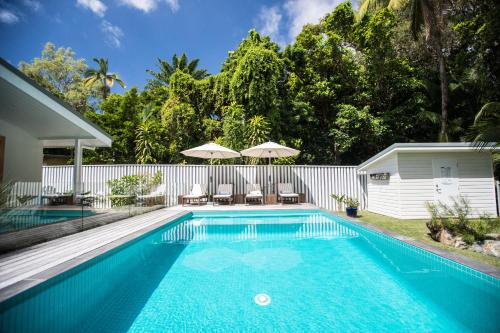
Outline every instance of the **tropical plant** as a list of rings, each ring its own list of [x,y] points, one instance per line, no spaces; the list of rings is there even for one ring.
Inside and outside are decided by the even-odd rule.
[[[500,145],[500,102],[491,102],[484,105],[478,113],[476,114],[473,125],[471,127],[467,138],[475,143],[477,147],[481,149],[492,143],[498,148]]]
[[[85,78],[85,83],[87,86],[91,86],[98,82],[100,83],[101,87],[102,98],[105,100],[109,95],[114,83],[118,83],[122,88],[125,88],[125,84],[119,77],[117,73],[108,73],[108,60],[103,58],[93,58],[93,61],[98,65],[98,69],[87,69],[84,74]]]
[[[264,142],[268,139],[270,132],[270,124],[264,116],[260,115],[256,115],[251,117],[246,128],[247,144],[250,146],[254,146],[260,144]]]
[[[449,100],[449,84],[447,68],[447,58],[449,51],[447,38],[449,33],[448,18],[451,3],[447,0],[364,0],[360,6],[358,13],[358,17],[362,18],[366,13],[385,7],[396,10],[400,10],[409,9],[410,30],[416,40],[423,29],[425,38],[433,52],[438,64],[438,68],[441,91],[441,128],[439,134],[439,141],[448,141],[448,122]]]
[[[10,182],[6,182],[8,183],[0,183],[0,209],[8,208],[7,207],[12,188],[12,183]]]
[[[461,197],[458,199],[454,199],[452,204],[448,205],[441,202],[435,203],[427,202],[427,208],[431,215],[431,219],[426,224],[430,232],[430,237],[439,242],[441,233],[444,229],[456,236],[461,236],[466,243],[470,244],[476,241],[480,241],[484,240],[486,234],[494,230],[498,230],[500,226],[500,219],[493,219],[485,215],[472,219],[470,217],[471,210],[469,202],[465,198]]]
[[[133,204],[135,202],[136,196],[147,194],[154,190],[161,182],[162,174],[160,170],[154,174],[145,173],[147,174],[129,175],[108,181],[107,183],[111,191],[111,195],[122,195],[128,197],[111,198],[111,202],[114,207]]]
[[[349,197],[346,195],[345,194],[341,195],[335,194],[331,194],[331,197],[336,201],[339,206],[343,204],[347,207],[345,208],[350,208],[357,209],[359,206],[359,200],[355,198],[351,197]]]
[[[190,75],[195,79],[200,80],[209,76],[208,70],[202,69],[198,69],[199,59],[194,59],[189,62],[185,52],[179,57],[175,53],[170,64],[167,60],[165,60],[158,58],[158,65],[159,71],[147,69],[146,72],[150,74],[154,77],[154,81],[158,82],[167,86],[170,82],[170,78],[175,71],[179,70],[186,73]]]
[[[137,162],[141,164],[154,163],[158,163],[160,159],[166,155],[166,148],[162,138],[162,134],[157,122],[153,120],[147,120],[138,125],[136,132],[136,145],[135,149]]]

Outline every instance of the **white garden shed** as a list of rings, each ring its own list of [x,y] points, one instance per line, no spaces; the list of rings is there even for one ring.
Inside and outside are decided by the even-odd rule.
[[[368,181],[368,201],[367,210],[376,213],[402,219],[413,219],[426,218],[430,216],[426,208],[426,202],[441,202],[449,204],[459,197],[464,197],[469,203],[474,216],[485,213],[491,216],[497,216],[495,189],[491,152],[494,148],[490,146],[480,151],[476,149],[469,143],[396,143],[387,148],[358,166],[358,170],[367,173]]]

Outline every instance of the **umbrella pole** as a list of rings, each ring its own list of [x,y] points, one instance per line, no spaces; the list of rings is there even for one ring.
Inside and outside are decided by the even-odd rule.
[[[213,158],[213,154],[211,151],[211,157],[209,161],[208,183],[209,191],[209,199],[212,192],[212,170]]]
[[[269,173],[269,169],[271,164],[271,157],[268,158],[269,162],[268,166],[266,168],[267,173],[266,171],[266,173],[268,185],[267,188],[268,186],[268,193],[270,196],[271,192],[271,177]]]

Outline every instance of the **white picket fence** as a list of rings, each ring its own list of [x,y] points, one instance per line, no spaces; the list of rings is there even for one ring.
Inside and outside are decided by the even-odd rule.
[[[164,165],[87,165],[82,167],[82,191],[89,191],[94,194],[109,194],[108,181],[128,175],[145,174],[153,174],[160,170],[162,174],[162,185],[165,189],[167,205],[175,205],[177,201],[177,196],[188,193],[192,184],[197,183],[209,184],[209,193],[215,193],[217,184],[228,183],[234,184],[234,194],[245,194],[247,183],[260,183],[266,193],[275,193],[276,183],[291,182],[296,192],[305,194],[306,202],[328,209],[335,209],[336,203],[329,195],[334,194],[344,194],[356,198],[360,201],[360,208],[364,209],[367,204],[367,179],[366,174],[360,174],[354,166],[267,165]],[[44,166],[43,171],[43,187],[50,186],[55,187],[58,192],[64,192],[72,187],[73,166]],[[110,202],[102,202],[102,207],[108,207]]]

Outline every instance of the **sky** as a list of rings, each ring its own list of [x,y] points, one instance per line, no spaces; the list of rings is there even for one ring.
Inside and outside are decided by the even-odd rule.
[[[339,4],[341,0],[199,0],[18,0],[12,1],[0,0],[0,56],[15,66],[21,61],[30,61],[35,57],[39,57],[45,43],[49,41],[60,47],[71,47],[77,58],[84,58],[92,68],[92,57],[108,58],[110,72],[117,72],[127,85],[142,88],[150,76],[145,69],[156,69],[157,58],[170,60],[173,54],[186,53],[189,59],[200,58],[199,66],[214,74],[218,73],[230,50],[234,50],[252,27],[262,34],[268,35],[282,46],[291,43],[305,23],[315,23]],[[113,88],[118,92],[122,88]]]

